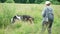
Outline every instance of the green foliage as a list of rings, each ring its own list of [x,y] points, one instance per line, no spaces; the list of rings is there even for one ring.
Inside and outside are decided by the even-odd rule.
[[[43,0],[36,0],[35,3],[39,4],[43,2]]]
[[[52,3],[53,4],[59,5],[60,3],[58,0],[50,0]]]
[[[20,0],[20,3],[26,3],[28,1],[26,0]]]
[[[29,3],[35,3],[35,0],[29,0]]]
[[[26,0],[14,0],[16,4],[17,3],[26,3],[28,1]]]
[[[15,3],[20,3],[20,0],[14,0]]]
[[[6,3],[14,3],[14,0],[6,0]]]
[[[59,5],[60,4],[60,0],[4,0],[0,0],[0,3],[5,3],[3,2],[10,3],[15,3],[13,2],[18,3],[26,3],[24,4],[28,3],[26,4],[30,3],[31,5],[31,3],[38,4],[42,4],[40,3],[44,4],[45,2],[46,1],[51,1],[53,5],[54,4]]]
[[[3,3],[7,0],[0,0],[1,3]]]
[[[56,0],[59,2],[60,2],[60,0]]]

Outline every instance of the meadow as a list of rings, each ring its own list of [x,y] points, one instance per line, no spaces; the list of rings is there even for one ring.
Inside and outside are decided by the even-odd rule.
[[[40,31],[41,33],[41,28],[42,26],[41,27],[42,23],[42,11],[44,7],[44,4],[22,4],[8,3],[0,3],[0,34],[41,34]],[[51,5],[54,11],[54,22],[52,28],[52,34],[60,34],[60,12],[59,14],[60,10],[60,5]],[[29,15],[33,17],[34,17],[34,24],[30,24],[29,22],[17,21],[13,24],[11,24],[10,19],[15,15],[17,14],[18,15]],[[47,29],[44,34],[48,34]]]

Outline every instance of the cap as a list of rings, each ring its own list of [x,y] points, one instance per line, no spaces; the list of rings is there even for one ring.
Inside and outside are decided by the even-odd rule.
[[[46,1],[45,4],[50,4],[50,1]]]

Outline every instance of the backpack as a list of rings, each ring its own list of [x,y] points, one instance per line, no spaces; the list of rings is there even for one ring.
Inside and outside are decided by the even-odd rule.
[[[48,20],[53,20],[54,19],[54,15],[53,14],[51,9],[50,11],[47,7],[48,11]]]

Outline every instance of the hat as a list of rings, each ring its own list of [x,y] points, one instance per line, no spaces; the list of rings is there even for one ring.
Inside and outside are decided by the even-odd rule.
[[[46,1],[45,4],[50,4],[50,1]]]

